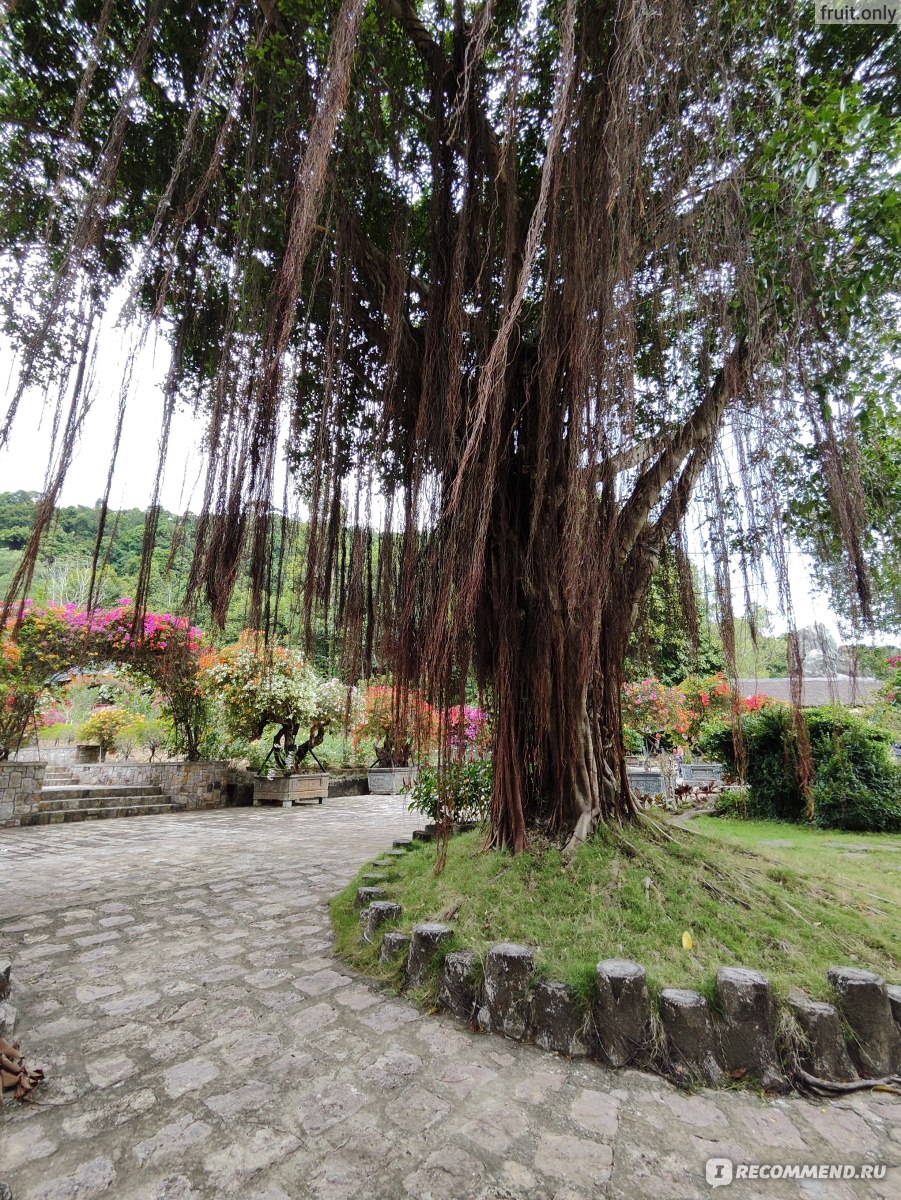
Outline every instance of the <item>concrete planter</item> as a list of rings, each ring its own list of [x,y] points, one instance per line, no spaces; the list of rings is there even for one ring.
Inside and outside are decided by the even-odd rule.
[[[254,781],[253,804],[257,806],[266,803],[277,803],[285,807],[291,807],[296,804],[321,804],[328,795],[329,775],[325,773],[311,773],[276,777],[272,778],[256,777]]]
[[[370,794],[385,795],[397,794],[408,789],[414,783],[420,769],[414,765],[409,767],[371,767],[368,772],[368,782]]]

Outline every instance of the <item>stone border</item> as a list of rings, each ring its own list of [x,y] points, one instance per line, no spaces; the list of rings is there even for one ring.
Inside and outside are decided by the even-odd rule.
[[[404,913],[380,885],[386,878],[377,871],[366,876],[355,897],[366,943],[380,940],[379,957],[383,963],[402,963],[405,987],[421,988],[438,968],[438,1005],[479,1029],[569,1056],[592,1058],[611,1068],[634,1067],[655,1071],[683,1083],[715,1086],[746,1079],[773,1091],[786,1091],[798,1078],[808,1085],[857,1082],[901,1074],[901,986],[889,985],[877,974],[849,966],[829,968],[828,978],[838,1004],[815,1001],[800,992],[791,994],[785,1011],[778,1008],[768,978],[756,970],[725,966],[717,972],[715,1005],[695,990],[665,988],[654,1006],[643,965],[618,958],[598,962],[591,1002],[587,1009],[568,985],[536,976],[533,947],[509,943],[492,944],[482,962],[471,950],[451,950],[453,928],[433,921],[414,925],[409,935],[396,928]],[[397,842],[374,865],[384,869],[407,848],[434,837],[432,829],[414,832],[412,842]]]

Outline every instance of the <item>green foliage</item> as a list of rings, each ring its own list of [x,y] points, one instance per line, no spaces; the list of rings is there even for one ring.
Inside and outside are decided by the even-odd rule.
[[[893,830],[901,827],[901,772],[891,759],[891,734],[838,706],[804,709],[814,771],[813,790],[816,823],[821,826],[859,830]],[[771,705],[743,718],[742,726],[747,760],[748,814],[756,819],[803,820],[807,803],[799,782],[800,749],[789,705]],[[705,756],[719,758],[734,772],[735,764],[731,727],[723,721],[707,726],[699,744]]]
[[[96,710],[85,722],[81,730],[81,735],[86,743],[100,745],[102,758],[110,751],[115,749],[123,739],[134,735],[139,719],[132,713],[112,706]]]
[[[439,767],[422,767],[410,788],[410,811],[421,813],[434,823],[446,818],[454,822],[487,821],[490,815],[493,781],[493,764],[490,757],[471,761],[446,763]]]
[[[869,739],[862,738],[860,730],[850,729],[835,734],[831,754],[818,766],[814,791],[816,824],[823,828],[836,828],[845,830],[891,832],[901,831],[901,773]]]
[[[748,818],[748,804],[747,789],[740,787],[733,787],[724,789],[717,794],[715,800],[715,816],[742,820]]]

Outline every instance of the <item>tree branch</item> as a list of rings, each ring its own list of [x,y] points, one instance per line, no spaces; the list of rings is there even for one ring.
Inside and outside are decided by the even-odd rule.
[[[640,476],[631,495],[621,509],[617,524],[617,537],[623,558],[631,551],[651,512],[659,500],[665,486],[674,476],[690,453],[703,445],[716,431],[729,402],[744,386],[748,362],[747,342],[743,339],[726,357],[723,368],[719,371],[706,395],[678,430],[654,462]]]

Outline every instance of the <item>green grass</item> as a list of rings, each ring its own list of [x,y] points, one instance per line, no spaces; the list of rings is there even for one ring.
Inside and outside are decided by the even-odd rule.
[[[443,919],[455,929],[454,944],[482,953],[494,941],[518,941],[538,947],[537,965],[541,974],[571,983],[585,997],[590,992],[597,960],[610,957],[630,958],[645,964],[652,988],[690,985],[711,995],[717,968],[738,964],[766,972],[780,996],[798,986],[817,998],[828,996],[826,969],[833,964],[855,964],[877,970],[893,982],[901,979],[897,916],[901,902],[901,838],[884,835],[853,835],[771,823],[697,819],[690,832],[670,823],[645,819],[626,830],[604,829],[565,866],[556,847],[536,843],[529,854],[484,853],[478,832],[451,839],[444,871],[435,874],[435,846],[421,845],[387,869],[386,892],[404,906],[403,928],[424,920]],[[377,964],[378,947],[361,944],[359,919],[352,906],[357,880],[333,901],[332,910],[340,950],[357,965],[392,982],[400,982],[399,967]],[[864,857],[850,857],[832,842],[868,847]],[[792,848],[760,846],[768,840],[792,841]],[[682,932],[691,932],[693,949],[683,949]]]

